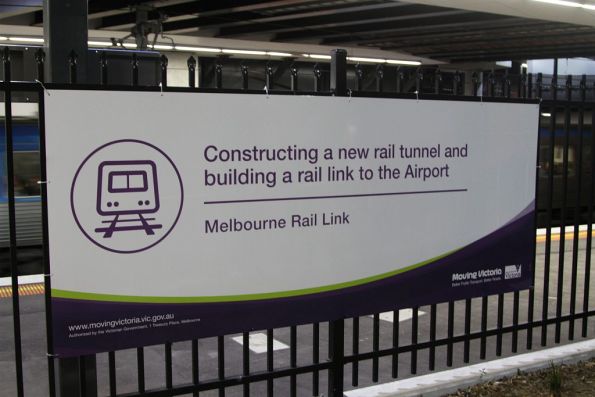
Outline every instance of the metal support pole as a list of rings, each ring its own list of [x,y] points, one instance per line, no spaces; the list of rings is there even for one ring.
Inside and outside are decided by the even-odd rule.
[[[332,92],[336,95],[341,96],[346,95],[347,91],[347,64],[346,59],[347,55],[347,51],[343,49],[336,49],[331,51],[330,78],[330,88]]]
[[[72,80],[67,60],[72,51],[78,55],[75,81],[86,82],[87,76],[88,28],[87,24],[88,10],[88,0],[43,0],[44,37],[47,57],[46,68],[46,78],[49,82],[58,83],[65,83]]]

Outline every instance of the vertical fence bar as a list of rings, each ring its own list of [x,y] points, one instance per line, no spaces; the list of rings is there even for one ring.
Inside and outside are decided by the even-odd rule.
[[[250,338],[249,340],[250,335],[249,332],[244,332],[242,335],[243,344],[242,342],[242,352],[243,372],[242,372],[244,376],[248,376],[250,373]],[[250,384],[246,382],[243,385],[243,393],[244,397],[250,397]]]
[[[486,353],[487,331],[487,323],[488,301],[488,296],[483,296],[481,304],[481,327],[480,350],[480,359],[486,359]]]
[[[23,397],[24,393],[23,384],[22,350],[21,341],[20,306],[18,287],[18,269],[17,246],[16,223],[16,210],[14,176],[14,147],[13,138],[12,105],[11,70],[11,61],[9,48],[5,47],[3,53],[4,78],[5,86],[4,96],[5,119],[5,132],[7,171],[8,205],[10,266],[13,320],[13,328],[15,363],[17,390],[18,397]]]
[[[546,235],[545,244],[544,267],[544,280],[542,298],[542,318],[541,341],[541,346],[547,346],[547,333],[548,335],[547,323],[549,307],[549,287],[550,275],[552,238],[551,234],[554,191],[553,165],[554,159],[555,133],[557,108],[553,106],[550,111],[551,114],[550,118],[549,145],[548,160],[549,164],[548,181],[548,194],[546,208]],[[537,98],[543,98],[543,77],[542,73],[538,73],[536,84],[537,84]],[[557,95],[557,89],[552,94],[555,101]],[[557,61],[554,65],[555,72],[554,77],[557,72]]]
[[[297,366],[297,326],[290,326],[290,367],[294,370]],[[290,375],[290,397],[297,397],[297,378],[295,373]]]
[[[459,71],[458,70],[454,72],[453,79],[453,85],[452,94],[455,95],[455,96],[459,94],[459,88],[461,80],[461,76]]]
[[[144,349],[143,347],[139,347],[138,349],[137,347],[137,378],[138,392],[140,393],[144,393],[145,391],[145,382],[144,359]]]
[[[165,345],[165,381],[167,389],[172,389],[173,385],[172,356],[172,342],[166,342]]]
[[[527,77],[527,86],[526,97],[530,99],[533,98],[533,74],[531,73],[529,73]]]
[[[242,89],[244,90],[248,90],[249,86],[248,73],[249,73],[248,66],[244,65],[241,65],[240,68],[242,79]]]
[[[383,85],[384,79],[384,69],[383,65],[377,65],[376,70],[376,91],[379,92],[383,92],[383,88],[384,84]]]
[[[217,353],[218,361],[218,380],[222,382],[225,378],[225,342],[224,335],[219,335],[217,338],[217,345],[218,355]],[[225,397],[226,392],[224,386],[219,386],[218,393],[219,397]]]
[[[402,91],[402,83],[404,76],[404,75],[403,71],[401,67],[398,67],[397,69],[396,84],[396,91],[397,93],[401,93]]]
[[[471,323],[471,319],[472,299],[469,298],[465,300],[465,316],[464,331],[465,335],[464,346],[463,359],[464,363],[469,363],[470,359],[470,343]]]
[[[447,332],[447,340],[448,338],[447,346],[447,357],[446,361],[447,361],[446,365],[450,368],[453,364],[453,349],[454,327],[454,301],[448,301],[448,309]]]
[[[313,364],[318,364],[320,361],[320,356],[319,352],[320,348],[320,323],[313,323],[313,339],[312,360]],[[312,384],[313,396],[319,396],[319,370],[314,370],[312,374]]]
[[[274,333],[273,335],[273,329],[267,329],[267,347],[266,351],[267,357],[267,370],[269,374],[273,372],[274,368],[273,342]],[[273,393],[274,385],[272,377],[267,377],[267,396],[272,397]]]
[[[522,67],[521,75],[519,80],[518,95],[519,98],[527,98],[527,69],[524,67]]]
[[[291,77],[291,91],[295,92],[298,91],[298,68],[292,65],[290,69]]]
[[[518,349],[518,331],[519,309],[519,291],[514,291],[513,296],[513,325],[511,347],[511,352],[516,353]],[[528,332],[530,331],[528,328]]]
[[[588,318],[587,314],[589,310],[590,284],[591,260],[592,248],[591,250],[592,240],[593,208],[593,204],[595,193],[595,108],[591,107],[591,161],[590,165],[591,171],[591,180],[589,181],[588,204],[587,209],[588,213],[587,218],[587,234],[585,258],[584,284],[583,297],[583,312],[584,316],[582,320],[582,337],[587,337],[588,331]],[[592,90],[595,91],[595,83]]]
[[[80,356],[78,360],[79,362],[79,392],[81,397],[86,397],[87,395],[87,389],[86,364],[86,360],[85,356]]]
[[[496,81],[496,79],[494,71],[492,70],[488,76],[489,86],[489,96],[491,97],[495,97]]]
[[[107,85],[108,83],[108,63],[107,59],[106,54],[105,52],[101,52],[100,59],[100,84],[103,85]]]
[[[543,75],[542,73],[538,73],[537,75],[536,82],[536,98],[541,99],[543,96],[542,89],[543,91]]]
[[[511,96],[511,83],[510,76],[507,69],[507,71],[505,73],[503,83],[503,94],[508,100]]]
[[[563,303],[564,281],[565,257],[565,229],[567,218],[568,173],[569,169],[569,158],[571,112],[570,105],[566,104],[564,108],[564,132],[563,155],[562,195],[560,215],[560,237],[559,241],[557,290],[556,303],[555,343],[559,343],[561,338],[562,310]],[[572,78],[569,74],[566,81],[566,100],[571,101],[572,97],[571,92]]]
[[[41,82],[45,82],[44,68],[45,58],[45,52],[40,47],[35,53],[35,58],[37,69],[37,80]]]
[[[416,92],[418,95],[421,94],[422,83],[423,79],[423,72],[421,68],[417,68],[415,76],[415,82]]]
[[[354,317],[352,320],[353,324],[352,345],[352,352],[354,357],[357,357],[359,354],[359,329],[360,331],[359,317]],[[359,362],[357,359],[352,362],[352,386],[358,386],[359,368]]]
[[[321,79],[322,73],[319,65],[317,63],[313,66],[314,82],[314,91],[319,93],[322,89],[321,84]]]
[[[440,69],[436,69],[434,76],[434,93],[436,94],[440,94],[441,88],[442,77]]]
[[[584,73],[581,78],[579,86],[580,92],[580,99],[581,103],[579,108],[578,121],[578,141],[576,165],[576,188],[573,239],[572,266],[571,281],[570,304],[569,340],[574,340],[577,291],[578,263],[579,243],[579,232],[581,212],[581,197],[583,178],[583,145],[584,141],[583,137],[584,123],[584,106],[586,98],[586,76]]]
[[[343,318],[338,320],[333,320],[329,322],[329,356],[330,366],[328,372],[328,397],[343,397],[343,385],[344,361],[344,322]]]
[[[504,299],[504,293],[498,294],[497,313],[497,326],[498,332],[496,336],[496,356],[502,356],[502,342],[503,334],[502,330],[503,326]]]
[[[392,355],[392,377],[397,378],[399,373],[398,362],[398,352],[397,350],[399,346],[399,337],[400,325],[399,318],[400,314],[399,310],[393,310],[393,321],[392,344],[392,348],[394,349],[394,353]]]
[[[77,56],[76,52],[72,51],[71,51],[68,57],[69,67],[69,80],[70,84],[76,84],[77,82]]]
[[[199,384],[200,380],[199,367],[199,351],[198,340],[194,339],[192,342],[192,381],[195,386]],[[199,392],[194,392],[192,397],[199,397]]]
[[[355,90],[358,91],[362,91],[363,89],[363,85],[364,73],[363,68],[359,63],[355,65],[355,73],[356,81]]]
[[[187,59],[188,73],[188,86],[192,88],[194,88],[196,84],[196,67],[197,63],[196,59],[192,56],[191,56]]]
[[[432,304],[430,308],[430,340],[429,357],[429,361],[428,366],[430,371],[435,371],[435,352],[436,348],[435,344],[436,338],[436,320],[437,314],[436,316],[437,304]]]
[[[47,183],[41,183],[40,188],[42,212],[43,262],[45,316],[47,353],[48,375],[48,393],[50,397],[55,397],[56,393],[55,378],[55,360],[53,348],[53,329],[52,318],[51,295],[51,269],[49,255],[48,211],[47,208]],[[45,93],[42,86],[38,93],[39,100],[38,111],[38,118],[40,133],[40,176],[42,182],[47,182],[46,155],[45,130]],[[43,51],[38,50],[36,59],[38,62],[38,80],[43,82],[43,66],[44,60]]]
[[[116,371],[115,356],[115,352],[111,350],[108,354],[109,381],[109,383],[110,397],[114,397],[117,395],[116,380]]]
[[[410,370],[411,374],[417,374],[417,358],[418,330],[419,308],[415,306],[412,310],[412,320],[411,343],[412,348],[411,355],[411,366]]]
[[[161,73],[161,85],[164,89],[168,84],[167,77],[168,59],[165,55],[161,55],[160,59]]]
[[[379,336],[380,321],[379,314],[377,313],[373,315],[372,351],[374,354],[372,360],[372,380],[374,383],[378,382],[379,376],[379,359],[378,355],[380,334]]]
[[[222,80],[222,76],[223,72],[222,71],[223,67],[219,58],[215,67],[215,88],[220,89],[224,88],[223,87]]]
[[[265,85],[267,88],[269,90],[273,89],[273,68],[269,65],[267,64],[265,68]]]
[[[478,96],[479,84],[479,77],[477,72],[473,72],[472,77],[472,82],[473,96],[476,97]]]
[[[139,62],[138,57],[136,53],[132,53],[131,66],[131,76],[132,86],[138,86],[139,82]]]

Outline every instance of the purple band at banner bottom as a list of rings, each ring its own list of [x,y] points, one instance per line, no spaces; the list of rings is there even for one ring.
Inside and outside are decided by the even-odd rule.
[[[378,312],[525,289],[531,286],[533,277],[535,235],[534,212],[530,211],[489,235],[448,256],[413,270],[371,283],[339,290],[286,298],[236,302],[171,304],[106,302],[58,298],[52,298],[54,342],[54,353],[62,357],[88,354],[239,332],[326,321]],[[474,272],[480,275],[473,279]]]

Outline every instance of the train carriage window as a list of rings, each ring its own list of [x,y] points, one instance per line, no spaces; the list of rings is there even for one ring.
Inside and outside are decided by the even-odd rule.
[[[554,167],[554,175],[564,175],[564,145],[554,145],[554,159],[553,163]],[[571,145],[568,149],[568,176],[574,176],[576,167],[575,154],[575,149]]]
[[[40,179],[40,159],[38,151],[18,151],[14,153],[14,167],[15,197],[21,197],[40,196],[40,186],[38,182]]]

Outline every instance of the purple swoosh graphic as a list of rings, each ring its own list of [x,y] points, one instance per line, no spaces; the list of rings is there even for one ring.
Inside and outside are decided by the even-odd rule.
[[[525,289],[532,285],[535,241],[535,223],[534,210],[525,210],[510,223],[454,253],[424,266],[391,277],[366,284],[332,291],[293,297],[251,301],[212,303],[125,303],[56,298],[52,298],[54,345],[54,353],[63,357],[80,355],[218,335],[323,321],[409,307]],[[502,269],[498,280],[457,286],[453,284],[453,273],[465,274],[484,269]],[[151,321],[146,318],[138,324],[116,325],[112,327],[103,322],[167,314],[174,316],[171,324],[166,320]],[[69,330],[69,326],[95,323],[92,329]],[[506,280],[506,266],[515,266],[518,271]],[[125,327],[141,327],[127,331]]]

